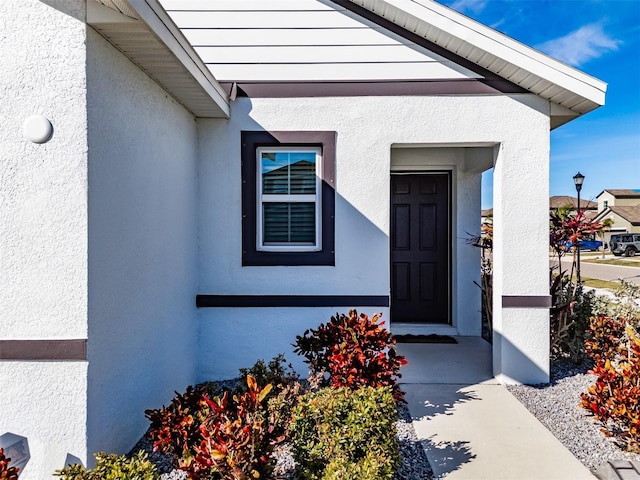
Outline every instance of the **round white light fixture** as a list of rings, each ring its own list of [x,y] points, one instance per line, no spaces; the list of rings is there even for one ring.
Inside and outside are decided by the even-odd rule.
[[[42,115],[33,115],[26,119],[23,125],[23,132],[25,137],[32,142],[40,144],[45,143],[51,139],[53,132],[53,127],[50,121]]]

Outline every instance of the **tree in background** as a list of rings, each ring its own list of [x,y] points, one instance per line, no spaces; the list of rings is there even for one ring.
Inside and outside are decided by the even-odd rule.
[[[601,223],[602,227],[598,232],[598,236],[599,236],[603,244],[602,253],[602,257],[604,260],[605,256],[606,244],[605,240],[605,236],[606,232],[610,231],[612,226],[614,223],[613,219],[609,218],[607,218]]]
[[[577,267],[577,254],[580,241],[599,232],[605,227],[601,224],[587,219],[583,210],[576,210],[571,207],[566,207],[550,212],[550,247],[557,260],[557,265],[552,266],[550,270],[550,294],[552,298],[552,306],[550,311],[551,353],[557,357],[568,357],[576,363],[582,361],[584,354],[584,341],[594,299],[594,294],[590,292],[584,292],[583,285],[574,278]],[[571,252],[572,259],[569,274],[562,268],[562,257]]]

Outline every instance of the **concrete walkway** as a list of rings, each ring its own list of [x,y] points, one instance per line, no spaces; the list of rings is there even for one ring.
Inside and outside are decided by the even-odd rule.
[[[594,476],[504,387],[493,379],[491,364],[491,345],[477,337],[457,337],[458,344],[398,344],[399,352],[407,357],[409,364],[403,368],[401,382],[418,437],[422,443],[436,478],[477,480],[595,480]]]

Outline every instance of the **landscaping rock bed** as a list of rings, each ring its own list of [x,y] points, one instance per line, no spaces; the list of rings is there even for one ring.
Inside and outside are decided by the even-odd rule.
[[[559,440],[587,467],[594,471],[610,460],[623,460],[640,461],[640,454],[632,454],[624,452],[617,447],[612,439],[605,437],[600,431],[600,425],[579,405],[581,396],[595,381],[595,376],[588,373],[588,366],[576,367],[564,361],[553,365],[551,373],[551,383],[547,385],[530,386],[522,385],[507,387],[510,392]]]

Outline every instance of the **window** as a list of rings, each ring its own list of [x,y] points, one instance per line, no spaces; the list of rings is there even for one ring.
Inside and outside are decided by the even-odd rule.
[[[603,202],[604,209],[608,208],[608,202],[609,201],[605,200]]]
[[[335,132],[280,132],[244,131],[242,138],[243,266],[286,265],[334,265],[335,159]]]
[[[321,201],[321,184],[319,172],[322,163],[321,148],[280,148],[258,147],[257,152],[257,174],[258,180],[256,228],[257,234],[256,248],[260,251],[321,251]]]

